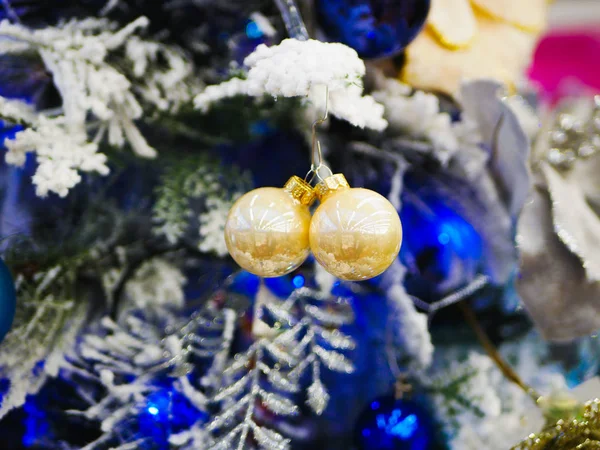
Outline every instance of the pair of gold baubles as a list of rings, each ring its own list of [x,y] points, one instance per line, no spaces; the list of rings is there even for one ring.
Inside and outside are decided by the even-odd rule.
[[[277,277],[290,273],[301,265],[312,251],[317,261],[330,273],[343,280],[358,281],[369,279],[383,273],[393,262],[399,253],[402,237],[402,229],[398,213],[391,203],[383,196],[371,190],[360,188],[350,188],[343,174],[332,174],[322,180],[313,188],[310,183],[296,176],[291,177],[283,188],[266,187],[253,190],[242,196],[231,208],[225,227],[225,237],[228,250],[235,261],[245,270],[263,277]],[[309,207],[318,199],[320,204],[312,216]]]

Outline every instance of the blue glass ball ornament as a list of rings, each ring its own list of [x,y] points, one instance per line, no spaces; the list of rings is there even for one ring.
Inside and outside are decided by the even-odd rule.
[[[433,423],[429,414],[426,410],[413,401],[404,399],[397,399],[392,395],[380,397],[370,402],[358,418],[355,429],[355,439],[359,450],[427,450],[432,448],[433,442]]]
[[[426,194],[420,191],[420,195],[404,196],[400,214],[401,220],[406,229],[411,230],[404,240],[400,254],[401,261],[407,268],[407,288],[411,294],[419,296],[424,299],[431,297],[435,298],[461,287],[473,280],[482,267],[483,240],[474,227],[460,213],[434,192]]]
[[[426,20],[430,6],[430,0],[317,0],[316,5],[317,16],[322,30],[328,40],[340,42],[354,48],[362,58],[380,58],[393,56],[399,54],[420,32]]]
[[[16,292],[14,282],[11,274],[8,268],[2,259],[0,259],[0,342],[2,341],[12,325],[15,316],[16,308]]]

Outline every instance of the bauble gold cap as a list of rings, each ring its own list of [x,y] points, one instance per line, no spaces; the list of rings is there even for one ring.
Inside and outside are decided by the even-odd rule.
[[[343,174],[339,173],[338,174],[334,174],[326,178],[318,184],[316,185],[314,190],[316,193],[317,198],[321,201],[329,195],[334,192],[340,189],[345,189],[350,188],[350,186]]]
[[[311,206],[317,198],[315,191],[312,186],[301,178],[297,176],[292,176],[284,185],[283,189],[290,194],[293,198],[297,200],[302,204],[307,206]]]

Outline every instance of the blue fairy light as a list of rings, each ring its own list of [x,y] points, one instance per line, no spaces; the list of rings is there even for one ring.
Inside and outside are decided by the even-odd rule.
[[[396,399],[392,396],[378,398],[370,403],[369,407],[362,412],[357,422],[356,437],[358,448],[362,450],[425,450],[430,449],[432,445],[433,424],[427,411],[411,400]]]
[[[264,34],[257,23],[254,21],[249,21],[247,25],[246,26],[246,34],[248,38],[253,39],[258,39],[262,38]]]
[[[294,276],[292,280],[293,285],[297,288],[299,288],[303,287],[305,283],[305,279],[303,275],[301,274],[297,274],[299,275]]]
[[[188,429],[197,422],[204,423],[208,417],[204,411],[200,411],[190,403],[188,399],[175,389],[170,383],[164,382],[158,389],[147,397],[138,414],[138,423],[140,435],[146,437],[152,437],[153,444],[159,448],[169,449],[169,439],[172,435]]]

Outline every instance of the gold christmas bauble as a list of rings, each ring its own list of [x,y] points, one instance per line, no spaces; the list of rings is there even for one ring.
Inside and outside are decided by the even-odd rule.
[[[306,259],[310,251],[308,233],[311,219],[309,209],[315,197],[312,187],[299,177],[292,177],[283,188],[265,187],[248,192],[235,202],[230,211],[225,226],[225,238],[227,247],[231,256],[242,268],[254,274],[264,277],[275,277],[285,275],[300,266]]]
[[[310,226],[310,247],[317,261],[330,273],[343,280],[356,281],[364,280],[377,276],[386,270],[396,258],[399,252],[402,238],[402,228],[398,213],[393,206],[385,197],[371,190],[359,188],[350,188],[342,174],[336,174],[327,178],[317,185],[315,190],[321,203],[313,215]]]

